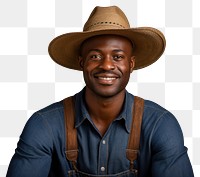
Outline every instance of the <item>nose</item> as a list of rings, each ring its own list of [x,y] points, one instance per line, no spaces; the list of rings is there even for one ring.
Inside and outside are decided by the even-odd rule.
[[[108,55],[107,57],[103,57],[105,58],[101,61],[99,68],[103,69],[104,70],[114,70],[115,69],[115,65],[113,59],[112,61],[112,57],[111,59]]]

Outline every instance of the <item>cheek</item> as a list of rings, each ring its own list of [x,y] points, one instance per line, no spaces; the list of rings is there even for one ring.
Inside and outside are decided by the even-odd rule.
[[[85,80],[91,80],[93,74],[95,70],[95,68],[94,64],[89,63],[85,63],[84,67],[83,68],[83,73]]]
[[[121,73],[128,75],[130,75],[131,71],[132,71],[131,67],[131,63],[125,62],[127,63],[124,63],[120,65],[118,65],[118,69],[122,72]]]
[[[92,69],[91,65],[85,65],[84,68],[84,72],[87,76],[88,75],[91,73]]]
[[[99,62],[91,62],[87,61],[89,62],[85,63],[84,68],[85,71],[89,73],[92,73],[95,69],[96,71],[96,67],[97,69],[99,64],[97,63]]]

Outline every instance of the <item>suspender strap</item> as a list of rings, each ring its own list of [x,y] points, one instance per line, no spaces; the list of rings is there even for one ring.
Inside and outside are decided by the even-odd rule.
[[[133,169],[133,161],[137,159],[137,155],[139,151],[140,139],[141,126],[143,113],[144,107],[144,100],[142,98],[135,96],[134,99],[134,103],[132,113],[132,124],[131,131],[129,137],[126,153],[127,159],[130,160],[130,168]]]
[[[72,162],[73,166],[74,166],[78,157],[78,147],[77,136],[77,132],[75,126],[75,113],[74,102],[73,97],[69,97],[63,100],[64,106],[65,125],[66,139],[66,158],[70,161]]]

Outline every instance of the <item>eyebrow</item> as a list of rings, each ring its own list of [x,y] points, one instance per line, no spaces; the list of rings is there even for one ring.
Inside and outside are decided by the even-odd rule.
[[[124,52],[124,50],[118,49],[116,49],[112,51],[116,52]]]
[[[97,49],[92,49],[87,52],[93,52],[93,51],[97,52],[101,52],[101,50]]]
[[[92,49],[87,52],[93,52],[94,51],[99,52],[103,52],[99,49]],[[124,52],[124,50],[118,49],[115,49],[111,51],[115,52]]]

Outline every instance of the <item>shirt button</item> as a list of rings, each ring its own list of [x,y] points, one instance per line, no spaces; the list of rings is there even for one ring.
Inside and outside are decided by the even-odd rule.
[[[105,167],[101,167],[101,171],[104,172],[105,171]]]
[[[104,140],[101,142],[104,144],[106,144],[106,141]]]

